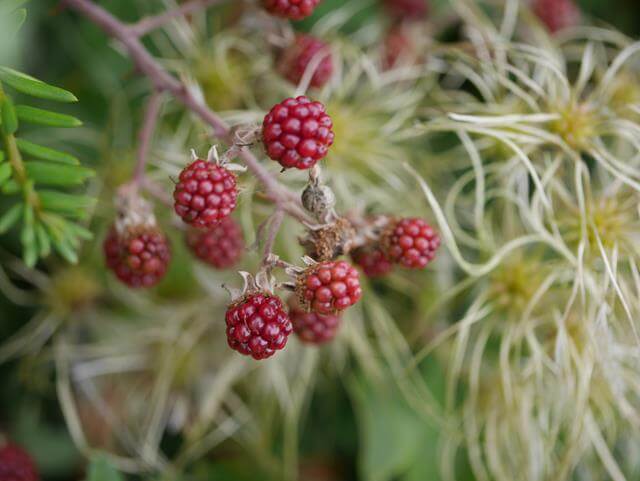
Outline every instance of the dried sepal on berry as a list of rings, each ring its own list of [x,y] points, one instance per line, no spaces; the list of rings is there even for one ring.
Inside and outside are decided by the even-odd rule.
[[[125,188],[120,191],[116,201],[118,208],[118,217],[111,227],[103,244],[103,248],[106,264],[119,280],[131,287],[152,287],[165,276],[171,257],[170,247],[167,239],[158,227],[150,204],[140,197],[134,189]]]
[[[295,290],[300,305],[303,309],[321,314],[335,314],[355,304],[360,300],[362,293],[358,271],[346,261],[327,261],[318,263],[309,258],[305,259],[310,265],[296,275],[296,285]]]
[[[338,218],[327,225],[316,228],[311,228],[307,230],[307,235],[300,240],[301,245],[305,248],[306,254],[317,261],[333,260],[342,255],[347,255],[351,250],[354,242],[355,230],[348,219],[342,218]]]
[[[197,228],[209,228],[231,214],[236,207],[238,194],[236,175],[232,171],[231,164],[220,161],[214,147],[207,160],[196,158],[183,169],[176,184],[173,195],[175,212],[182,218],[185,223]]]
[[[265,359],[274,355],[276,351],[283,349],[293,328],[288,314],[281,299],[273,293],[274,280],[267,270],[263,270],[255,278],[248,273],[242,272],[245,282],[244,288],[238,292],[232,292],[232,303],[228,306],[225,317],[227,327],[226,332],[228,344],[234,350],[244,355],[248,355],[257,360]]]

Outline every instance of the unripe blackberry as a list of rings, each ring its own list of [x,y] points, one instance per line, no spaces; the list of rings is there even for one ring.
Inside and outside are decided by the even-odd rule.
[[[387,33],[384,39],[382,57],[382,66],[384,70],[389,70],[402,65],[411,65],[417,63],[416,46],[411,34],[408,28],[402,24],[393,27]]]
[[[239,261],[243,254],[245,248],[245,244],[242,229],[232,217],[227,217],[222,219],[219,223],[205,230],[199,229],[191,229],[186,232],[186,241],[189,248],[198,258],[214,267],[218,269],[226,269],[231,267]]]
[[[297,34],[294,41],[284,52],[280,60],[279,70],[287,80],[296,85],[301,81],[307,69],[313,68],[313,73],[310,80],[310,86],[320,88],[326,84],[333,74],[333,59],[327,43],[313,36],[304,34]]]
[[[274,106],[264,118],[262,132],[262,137],[268,156],[279,163],[285,168],[310,169],[320,160],[325,157],[334,140],[333,125],[331,118],[327,115],[324,105],[319,102],[313,102],[305,96],[300,96],[296,98],[289,98]]]
[[[197,228],[204,228],[211,227],[230,214],[236,207],[238,194],[236,176],[223,166],[216,163],[199,159],[186,166],[181,172],[174,191],[174,207],[177,214],[188,224]]]
[[[351,256],[355,263],[360,266],[366,275],[371,278],[383,277],[393,270],[393,263],[381,249],[376,247],[361,247],[354,251]]]
[[[321,314],[334,314],[355,304],[361,297],[362,293],[358,271],[346,261],[327,261],[312,265],[299,275],[296,290],[301,308]]]
[[[387,12],[394,17],[401,20],[405,19],[408,20],[421,20],[427,17],[429,10],[429,6],[427,0],[383,0],[383,4]]]
[[[308,312],[301,308],[295,296],[292,296],[289,300],[289,314],[293,326],[293,330],[301,341],[310,344],[322,344],[332,340],[336,335],[340,325],[340,318],[334,314],[329,314],[325,315],[314,312]]]
[[[144,225],[136,226],[129,226],[121,230],[114,224],[110,229],[103,245],[106,264],[122,282],[133,288],[150,287],[158,283],[164,276],[171,258],[170,248],[167,239],[156,227]]]
[[[228,308],[226,313],[227,337],[228,343],[231,348],[244,355],[251,355],[255,360],[265,359],[272,356],[276,351],[284,348],[292,329],[292,324],[280,298],[267,292],[252,291],[231,304]]]
[[[11,443],[7,443],[0,447],[0,481],[39,481],[39,475],[35,463],[29,454],[23,448]]]
[[[534,12],[545,25],[550,32],[554,33],[560,30],[577,25],[580,20],[580,11],[577,5],[571,0],[533,0],[532,7]]]
[[[423,268],[435,257],[435,253],[440,244],[440,238],[433,228],[422,219],[418,218],[405,218],[398,220],[392,220],[384,232],[381,240],[385,254],[393,261],[398,263],[407,268],[419,269]]]
[[[273,15],[293,20],[301,20],[311,15],[321,0],[262,0],[263,8]]]

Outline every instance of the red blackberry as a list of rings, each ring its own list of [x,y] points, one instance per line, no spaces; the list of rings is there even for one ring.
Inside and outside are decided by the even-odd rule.
[[[181,172],[174,191],[174,207],[176,212],[186,223],[198,228],[205,228],[213,226],[223,218],[227,216],[235,209],[238,195],[235,175],[224,167],[213,162],[198,159],[187,166]]]
[[[187,230],[186,241],[189,248],[198,258],[216,268],[221,269],[225,269],[234,265],[242,256],[245,246],[243,234],[241,228],[232,217],[227,217],[222,219],[219,223],[206,230],[194,229]]]
[[[292,330],[292,324],[280,298],[269,293],[257,291],[245,295],[230,305],[226,311],[227,337],[228,343],[231,348],[242,354],[252,356],[255,360],[265,359],[272,356],[278,350],[283,349]]]
[[[398,19],[421,20],[427,17],[429,10],[429,6],[426,0],[382,0],[385,8],[389,14]]]
[[[407,218],[399,220],[392,221],[383,235],[382,242],[386,254],[391,260],[400,264],[405,267],[416,269],[424,268],[435,257],[435,253],[440,244],[440,239],[437,233],[423,219],[417,218]]]
[[[273,15],[294,20],[301,20],[311,15],[321,0],[262,0],[263,7],[270,13]]]
[[[39,475],[35,463],[29,454],[24,449],[14,444],[8,443],[0,448],[0,481],[39,481]]]
[[[420,48],[416,42],[417,36],[409,27],[404,24],[393,26],[388,32],[384,39],[382,51],[382,68],[387,71],[400,66],[409,66],[418,64],[421,59],[420,55],[424,52],[425,48]]]
[[[334,314],[329,314],[325,315],[314,312],[307,312],[301,308],[295,296],[292,296],[289,300],[289,314],[293,326],[293,330],[302,342],[313,344],[322,344],[332,340],[336,335],[340,325],[340,318]]]
[[[104,253],[107,265],[121,281],[131,287],[150,287],[158,283],[165,274],[171,257],[170,248],[167,240],[163,234],[154,227],[142,226],[125,228],[120,233],[115,224],[110,229],[103,245]]]
[[[320,88],[326,84],[333,74],[333,59],[330,52],[328,44],[317,38],[310,35],[298,34],[293,43],[283,54],[280,60],[279,69],[287,80],[297,85],[302,79],[310,64],[314,68],[310,83],[312,87]]]
[[[319,102],[313,102],[305,96],[300,96],[296,98],[289,98],[274,106],[264,119],[262,133],[262,137],[269,157],[277,161],[285,168],[309,169],[326,156],[328,149],[333,143],[334,137],[332,119],[326,114],[324,105]]]
[[[346,261],[326,261],[311,266],[298,278],[297,289],[298,298],[302,307],[320,314],[334,314],[353,305],[361,298],[362,292],[360,284],[358,271]]]
[[[376,247],[361,247],[351,254],[355,263],[361,267],[366,275],[371,278],[375,278],[384,276],[393,270],[393,263],[382,250]]]
[[[533,0],[532,8],[534,12],[546,26],[549,31],[553,33],[563,29],[577,25],[580,20],[580,11],[576,4],[571,0]]]

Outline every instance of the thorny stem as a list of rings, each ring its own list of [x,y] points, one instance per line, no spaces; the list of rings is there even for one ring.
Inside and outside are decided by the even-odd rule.
[[[149,97],[142,126],[139,133],[138,142],[139,142],[137,156],[137,161],[134,172],[133,183],[137,186],[142,186],[145,176],[145,168],[151,142],[159,117],[162,104],[162,96],[156,90]]]
[[[224,0],[192,0],[172,9],[168,10],[158,15],[146,17],[129,27],[133,34],[139,37],[143,36],[150,32],[163,26],[172,20],[178,17],[183,17],[222,2]]]
[[[145,48],[133,30],[101,7],[88,0],[67,0],[67,5],[82,14],[106,32],[109,36],[120,41],[128,52],[137,69],[151,81],[155,90],[160,92],[167,91],[186,108],[197,115],[212,128],[214,135],[232,145],[234,144],[233,133],[227,124],[201,100],[190,91],[187,86],[164,69]],[[248,168],[263,186],[269,199],[279,208],[291,216],[303,222],[307,220],[308,216],[303,209],[298,196],[280,183],[258,160],[248,149],[243,147],[239,150],[238,155],[244,162]]]

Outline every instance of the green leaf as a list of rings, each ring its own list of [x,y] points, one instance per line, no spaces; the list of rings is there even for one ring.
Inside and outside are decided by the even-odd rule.
[[[12,171],[11,166],[9,163],[5,163],[1,165],[0,166],[0,185],[1,185],[11,177],[11,173]]]
[[[83,123],[78,119],[71,116],[33,107],[23,105],[19,105],[15,107],[18,118],[22,121],[38,125],[67,128],[80,126]]]
[[[124,481],[123,477],[104,457],[100,456],[93,459],[89,467],[86,481]]]
[[[10,15],[11,20],[9,20],[9,27],[10,25],[9,33],[9,37],[15,35],[21,28],[25,21],[27,17],[27,10],[23,8],[17,10]]]
[[[0,234],[6,233],[10,228],[14,226],[21,216],[22,210],[22,204],[17,204],[12,207],[0,217]]]
[[[23,139],[17,139],[17,144],[19,149],[23,154],[28,155],[37,159],[45,160],[72,165],[79,165],[80,161],[75,156],[46,147],[40,145]]]
[[[30,267],[35,266],[37,259],[37,249],[34,224],[34,214],[32,206],[25,204],[24,207],[24,223],[21,234],[21,241],[23,248],[23,259],[26,265]]]
[[[12,37],[16,35],[23,25],[27,17],[27,10],[23,8],[13,11],[6,16],[6,20],[3,21],[3,26],[7,27],[5,31],[5,37]]]
[[[3,186],[2,184],[2,191],[3,193],[8,195],[15,194],[19,192],[20,192],[20,185],[14,180],[12,179],[7,181]]]
[[[51,250],[51,242],[48,234],[46,230],[42,224],[38,223],[36,226],[36,237],[38,242],[39,248],[39,252],[41,257],[46,257],[50,254]]]
[[[58,239],[53,238],[54,246],[56,250],[62,257],[70,263],[75,264],[78,262],[78,256],[73,247],[66,238]]]
[[[1,149],[0,151],[0,163],[5,162],[3,161],[7,158],[6,157],[3,151]]]
[[[18,91],[27,95],[44,99],[62,102],[76,102],[77,98],[72,93],[58,87],[52,86],[35,78],[7,67],[0,67],[0,80],[1,80]]]
[[[18,124],[17,113],[12,101],[9,97],[5,96],[2,100],[1,106],[2,130],[5,135],[11,135],[15,133],[18,128]]]
[[[86,196],[76,195],[47,190],[39,190],[38,192],[42,207],[46,210],[59,212],[69,214],[75,214],[79,216],[84,213],[85,210],[94,206],[96,199]]]
[[[30,0],[0,0],[0,13],[12,12],[28,2]]]
[[[94,237],[92,232],[85,228],[77,224],[73,223],[68,223],[67,227],[75,236],[84,240],[90,240]]]
[[[82,184],[85,180],[95,175],[93,170],[83,167],[35,161],[32,161],[23,163],[29,176],[36,184],[47,185],[58,185],[63,186],[78,185]]]

